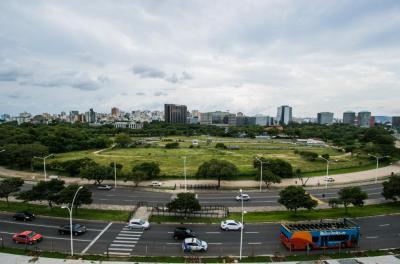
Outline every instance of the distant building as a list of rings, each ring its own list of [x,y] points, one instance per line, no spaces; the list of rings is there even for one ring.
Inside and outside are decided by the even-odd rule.
[[[277,120],[278,124],[284,125],[288,125],[291,121],[292,123],[292,107],[285,105],[278,107],[277,112]]]
[[[370,127],[371,113],[372,112],[366,111],[361,111],[360,113],[359,111],[357,118],[357,122],[360,127],[366,127],[366,128]]]
[[[333,124],[333,119],[334,113],[328,112],[321,112],[317,114],[317,120],[318,124],[323,125],[329,124],[327,125]]]
[[[236,116],[236,126],[243,126],[256,125],[256,117],[242,116]]]
[[[142,129],[143,127],[143,123],[136,122],[122,121],[117,121],[119,122],[115,122],[114,125],[115,128],[121,128],[138,129]]]
[[[399,127],[400,129],[400,116],[393,116],[392,119],[392,126],[395,127]]]
[[[390,116],[374,116],[375,122],[377,124],[391,124],[392,122],[392,117]]]
[[[176,124],[185,124],[187,121],[187,106],[185,105],[165,104],[164,107],[165,122],[167,123]]]
[[[85,118],[86,122],[91,123],[96,123],[96,111],[95,113],[92,107],[89,111],[90,112],[86,112],[85,114]]]
[[[356,121],[356,113],[351,111],[348,111],[343,113],[343,123],[345,124],[349,124],[354,125]]]
[[[255,118],[255,124],[261,126],[268,126],[273,125],[273,118],[269,116],[256,115]]]
[[[115,117],[118,117],[120,115],[120,111],[117,107],[113,107],[111,110],[111,115]]]

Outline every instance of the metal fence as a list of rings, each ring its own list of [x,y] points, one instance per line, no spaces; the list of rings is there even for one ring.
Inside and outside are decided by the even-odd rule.
[[[189,189],[217,189],[219,188],[218,184],[186,184],[186,188]],[[185,184],[180,184],[180,189],[185,189]]]

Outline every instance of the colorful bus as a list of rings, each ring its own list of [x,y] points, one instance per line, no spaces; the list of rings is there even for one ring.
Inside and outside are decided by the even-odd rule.
[[[356,246],[359,240],[360,234],[360,228],[358,224],[351,220],[347,219],[332,221],[322,221],[311,222],[289,223],[281,224],[280,229],[280,238],[285,247],[291,250],[306,250],[328,248],[343,248]]]

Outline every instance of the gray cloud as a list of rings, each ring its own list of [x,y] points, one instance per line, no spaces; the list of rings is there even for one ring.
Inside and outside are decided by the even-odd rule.
[[[143,92],[137,92],[136,95],[138,96],[142,96],[147,95]]]
[[[159,91],[157,92],[156,93],[155,91],[154,96],[158,96],[156,97],[160,96],[164,96],[168,95],[168,94],[164,92]]]
[[[145,78],[164,79],[166,75],[163,71],[162,71],[158,69],[146,66],[133,66],[132,69],[133,73],[139,76],[141,77],[139,78]]]

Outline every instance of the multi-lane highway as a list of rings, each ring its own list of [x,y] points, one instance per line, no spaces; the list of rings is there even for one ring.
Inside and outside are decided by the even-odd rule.
[[[182,256],[181,241],[175,241],[172,237],[172,233],[176,225],[170,224],[162,225],[152,223],[150,230],[141,231],[135,230],[127,230],[122,223],[112,223],[97,221],[77,221],[86,225],[89,231],[80,236],[74,237],[75,253],[103,254],[107,253],[118,255],[153,255]],[[12,219],[11,214],[0,213],[0,235],[5,246],[24,248],[26,246],[19,244],[14,244],[11,239],[12,234],[26,230],[32,230],[44,235],[44,239],[37,246],[40,250],[54,250],[68,253],[70,249],[69,235],[58,235],[57,228],[61,225],[68,223],[67,219],[40,217],[31,222],[17,222]],[[360,224],[362,236],[360,243],[360,249],[371,249],[400,247],[400,215],[394,215],[355,219]],[[279,224],[248,224],[245,228],[243,242],[243,254],[247,256],[273,254],[277,252],[285,254],[291,254],[279,243]],[[209,242],[209,251],[201,255],[213,256],[238,255],[240,242],[240,232],[230,231],[232,232],[221,231],[218,224],[209,225],[193,224],[188,226],[196,232],[199,238]],[[30,249],[36,246],[28,246]]]
[[[92,186],[91,188],[93,192],[93,202],[97,204],[122,205],[133,205],[140,201],[152,204],[163,204],[169,201],[172,195],[172,193],[145,191],[127,187],[118,187],[118,190],[113,189],[109,191],[98,190]],[[229,207],[236,207],[240,205],[234,198],[239,193],[235,191],[212,191],[208,192],[198,192],[198,198],[201,204],[214,205],[223,205]],[[251,197],[250,201],[246,202],[246,206],[252,207],[269,206],[278,206],[279,190],[273,189],[269,190],[263,190],[262,192],[254,191],[255,190],[247,192]],[[311,189],[307,191],[315,197],[325,202],[332,198],[337,197],[338,188],[331,188],[327,189]],[[382,184],[376,184],[364,185],[360,188],[368,194],[368,199],[382,199]]]

